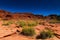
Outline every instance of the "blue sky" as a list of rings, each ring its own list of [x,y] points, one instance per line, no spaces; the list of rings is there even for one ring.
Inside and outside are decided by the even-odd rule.
[[[0,9],[5,10],[12,12],[31,12],[35,14],[37,14],[47,15],[52,14],[56,14],[60,15],[60,0],[0,0]]]

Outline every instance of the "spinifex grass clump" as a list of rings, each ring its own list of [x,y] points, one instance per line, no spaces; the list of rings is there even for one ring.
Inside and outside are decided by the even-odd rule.
[[[52,19],[52,21],[51,19],[49,23],[53,24],[58,23],[60,23],[60,21],[56,19]]]
[[[36,26],[37,24],[37,22],[33,21],[35,22],[28,22],[28,26],[33,27],[31,26]]]
[[[13,21],[9,21],[8,24],[13,24],[14,22]]]
[[[22,33],[24,35],[29,36],[33,36],[35,34],[35,30],[32,28],[23,28]]]
[[[11,21],[3,21],[3,24],[1,25],[7,26],[11,24],[13,24],[13,22]]]
[[[1,25],[7,26],[10,24],[6,23],[4,24]]]
[[[54,35],[52,31],[48,30],[49,31],[42,31],[38,37],[37,35],[37,39],[43,39],[52,38]]]
[[[18,21],[16,24],[21,27],[27,26],[25,25],[27,24],[23,21]]]

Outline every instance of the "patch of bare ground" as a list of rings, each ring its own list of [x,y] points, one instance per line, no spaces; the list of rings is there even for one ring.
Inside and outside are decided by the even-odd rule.
[[[25,36],[21,35],[13,34],[15,35],[13,35],[6,37],[5,37],[1,39],[0,40],[34,40],[36,39],[29,38]]]

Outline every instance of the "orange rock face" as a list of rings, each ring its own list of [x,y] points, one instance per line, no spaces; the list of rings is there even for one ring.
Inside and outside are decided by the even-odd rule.
[[[27,12],[23,13],[13,13],[2,10],[0,10],[0,17],[4,19],[37,19],[35,18],[40,19],[54,19],[58,16],[54,15],[45,16],[41,15],[35,15],[31,13]]]
[[[13,13],[2,10],[0,10],[0,17],[3,19],[7,19],[5,20],[10,19],[32,19],[36,18],[34,19],[39,18],[37,19],[42,18],[44,17],[41,15],[35,15],[31,13],[26,13],[28,12],[24,13]]]

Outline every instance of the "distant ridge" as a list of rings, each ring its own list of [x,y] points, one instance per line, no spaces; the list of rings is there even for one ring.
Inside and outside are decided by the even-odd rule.
[[[39,15],[35,15],[32,13],[28,12],[18,13],[20,12],[12,13],[4,10],[0,10],[0,18],[4,19],[4,20],[17,19],[52,19],[53,18],[54,19],[58,17],[58,15],[53,14],[52,16],[52,14],[47,16]],[[60,14],[59,17],[60,19]]]

